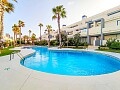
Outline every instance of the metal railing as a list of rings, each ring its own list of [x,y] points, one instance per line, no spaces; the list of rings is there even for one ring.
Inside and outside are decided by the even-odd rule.
[[[24,60],[25,59],[23,55],[19,52],[12,52],[10,55],[10,62],[13,58],[14,60],[14,54],[15,54],[20,57],[20,58]]]
[[[23,55],[19,52],[20,53],[16,53],[21,59],[25,59]]]

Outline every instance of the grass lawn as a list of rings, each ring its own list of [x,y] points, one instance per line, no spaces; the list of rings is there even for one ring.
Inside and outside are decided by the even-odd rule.
[[[8,50],[12,48],[11,47],[9,48],[5,48],[2,50],[0,50],[1,51],[0,56],[3,56],[8,55],[15,51],[20,51],[18,50]]]
[[[116,50],[112,49],[104,50],[105,49],[101,50],[97,49],[97,51],[104,51],[109,52],[120,53],[120,50]]]

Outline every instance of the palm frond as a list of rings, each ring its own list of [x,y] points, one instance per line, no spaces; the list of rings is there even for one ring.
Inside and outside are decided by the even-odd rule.
[[[63,18],[66,18],[66,11],[64,11],[66,10],[62,11],[60,16]]]
[[[48,33],[50,33],[51,30],[52,32],[52,26],[50,25],[46,25]]]
[[[41,22],[38,26],[42,27],[43,25]]]
[[[15,2],[17,2],[17,0],[12,0]]]
[[[19,20],[18,23],[19,27],[24,27],[25,25],[23,21],[21,20]]]
[[[46,25],[47,29],[51,29],[53,27],[50,25]]]
[[[30,33],[33,31],[29,30]]]
[[[56,8],[53,8],[52,10],[53,14],[57,14],[57,12]]]
[[[11,13],[9,12],[14,12],[14,5],[11,3],[6,3],[4,9],[6,12]]]
[[[56,19],[57,17],[55,14],[53,17],[52,15],[52,20]]]
[[[2,0],[2,2],[3,4],[8,3],[8,0]]]

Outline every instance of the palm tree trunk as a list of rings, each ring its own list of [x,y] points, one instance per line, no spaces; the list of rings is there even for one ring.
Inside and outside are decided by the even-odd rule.
[[[48,39],[48,47],[50,47],[50,39]]]
[[[40,27],[40,42],[41,40],[41,25]]]
[[[29,33],[29,39],[30,37],[30,31]]]
[[[14,33],[14,48],[15,46],[15,31]]]
[[[50,37],[50,32],[48,30],[48,47],[50,47],[50,38],[49,35]]]
[[[17,44],[17,35],[16,33],[15,44]]]
[[[21,45],[21,26],[20,29],[20,35],[19,33],[20,41],[20,47]]]
[[[3,37],[3,23],[4,11],[1,4],[0,5],[0,42]]]
[[[27,43],[30,42],[30,31],[29,33],[29,37],[27,39]]]
[[[60,17],[58,13],[58,26],[59,38],[59,45],[61,49],[62,44],[61,40],[61,36],[60,25]]]

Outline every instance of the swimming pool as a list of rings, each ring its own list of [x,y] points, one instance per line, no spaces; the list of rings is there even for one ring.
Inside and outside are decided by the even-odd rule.
[[[27,57],[26,58],[25,60],[21,60],[21,64],[28,68],[35,70],[44,72],[49,73],[62,75],[77,76],[85,76],[98,75],[111,73],[120,70],[120,60],[117,58],[110,56],[98,53],[92,52],[82,51],[64,50],[48,50],[48,48],[44,47],[35,47],[32,49],[36,50],[35,54],[32,55]]]

